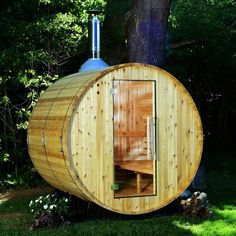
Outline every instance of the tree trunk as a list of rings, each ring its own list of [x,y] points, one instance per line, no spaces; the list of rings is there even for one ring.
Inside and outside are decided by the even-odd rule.
[[[127,23],[128,43],[128,56],[130,62],[137,62],[151,64],[157,66],[161,65],[164,62],[165,56],[164,44],[167,26],[167,22],[170,10],[170,6],[171,0],[134,0],[134,7],[131,11],[130,16]]]

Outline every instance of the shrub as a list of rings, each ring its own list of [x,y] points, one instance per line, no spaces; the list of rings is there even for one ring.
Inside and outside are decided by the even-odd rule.
[[[67,219],[69,218],[69,207],[70,201],[71,200],[66,197],[61,197],[54,193],[55,194],[49,194],[45,196],[40,196],[36,199],[35,200],[31,200],[29,204],[30,210],[34,215],[34,221],[32,225],[31,226],[31,230],[34,229],[46,227],[52,227],[57,226],[61,224],[66,225],[70,223]]]

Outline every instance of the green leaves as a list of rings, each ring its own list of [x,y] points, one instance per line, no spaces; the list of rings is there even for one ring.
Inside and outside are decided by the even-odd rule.
[[[9,97],[5,95],[5,96],[2,97],[0,101],[0,104],[4,106],[7,106],[8,105],[10,101]]]
[[[187,88],[193,97],[201,114],[204,128],[206,149],[218,153],[220,149],[230,151],[235,148],[233,141],[235,136],[236,128],[234,120],[236,119],[236,111],[235,106],[236,102],[235,89],[236,83],[235,79],[236,57],[236,43],[235,45],[236,33],[235,29],[236,23],[235,13],[236,11],[236,2],[229,0],[178,0],[174,0],[172,5],[171,14],[169,20],[171,41],[170,46],[171,50],[168,60],[167,70],[176,76]]]
[[[66,69],[66,63],[72,58],[77,55],[86,54],[87,22],[88,16],[85,12],[89,9],[94,8],[104,9],[106,1],[102,0],[88,1],[90,0],[67,0],[63,1],[49,0],[40,0],[38,3],[27,0],[17,3],[6,3],[0,11],[0,24],[5,24],[3,32],[0,27],[1,38],[0,36],[0,63],[10,68],[15,72],[26,68],[35,69],[39,74],[46,71],[50,74],[64,73]],[[14,13],[9,17],[5,10],[10,9]]]
[[[1,117],[0,121],[1,155],[1,159],[5,164],[0,166],[0,172],[7,170],[10,174],[13,170],[18,176],[18,170],[27,160],[26,131],[31,113],[33,108],[37,102],[39,96],[53,83],[61,76],[75,72],[82,63],[87,52],[87,24],[88,16],[86,12],[88,9],[97,8],[103,10],[106,2],[105,0],[65,0],[61,1],[53,0],[40,0],[36,1],[28,0],[8,1],[4,0],[1,2],[0,15],[0,113]]]
[[[39,3],[42,3],[46,5],[51,3],[51,0],[39,0]]]
[[[19,82],[23,84],[25,88],[29,88],[34,89],[32,88],[46,87],[46,88],[48,87],[58,79],[58,75],[51,76],[49,74],[37,75],[35,70],[29,69],[30,70],[25,70],[23,71],[18,74],[18,78]]]
[[[27,94],[26,99],[27,104],[20,108],[16,110],[16,116],[18,117],[18,121],[16,124],[17,129],[27,129],[28,125],[28,121],[32,111],[32,109],[35,105],[37,101],[39,96],[43,93],[43,91],[58,79],[58,75],[52,76],[47,74],[41,75],[37,75],[35,70],[30,69],[19,73],[18,77],[19,83],[23,84],[24,88],[29,90]]]
[[[0,154],[0,164],[2,162],[6,162],[10,161],[10,155],[8,153],[4,152]]]
[[[62,216],[68,215],[69,213],[69,207],[70,201],[69,199],[65,197],[61,197],[57,196],[54,194],[49,194],[45,196],[40,196],[36,199],[35,200],[31,200],[29,204],[30,211],[36,215],[36,216],[44,212],[45,213],[57,213]]]

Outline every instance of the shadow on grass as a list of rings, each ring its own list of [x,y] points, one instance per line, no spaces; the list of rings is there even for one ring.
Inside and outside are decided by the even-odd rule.
[[[11,200],[5,202],[0,205],[0,212],[3,212],[8,216],[0,220],[0,235],[51,235],[58,235],[56,236],[65,235],[118,235],[166,235],[164,236],[173,235],[193,235],[189,229],[181,228],[173,223],[178,217],[176,216],[164,216],[159,213],[156,215],[151,215],[132,217],[125,216],[123,220],[120,216],[117,218],[109,216],[105,217],[105,212],[102,218],[88,217],[84,222],[75,222],[68,226],[49,229],[44,229],[33,231],[29,231],[29,228],[32,222],[32,216],[29,212],[28,205],[31,198]],[[21,215],[14,215],[15,212],[22,213]]]

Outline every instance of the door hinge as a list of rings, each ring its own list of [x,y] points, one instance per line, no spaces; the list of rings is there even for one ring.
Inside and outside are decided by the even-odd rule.
[[[116,88],[112,88],[111,90],[111,94],[115,95],[116,93],[117,95],[117,89]]]
[[[119,184],[117,182],[116,184],[112,184],[111,187],[111,189],[115,191],[119,190]]]

